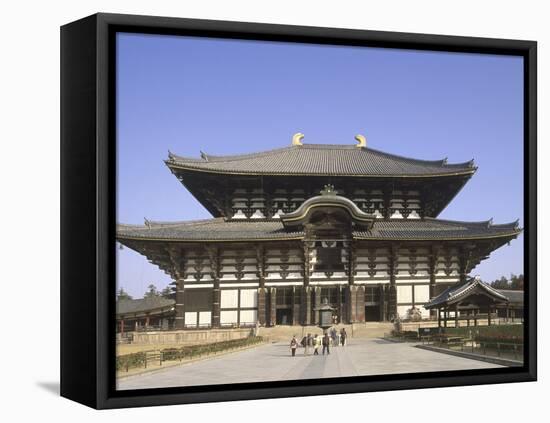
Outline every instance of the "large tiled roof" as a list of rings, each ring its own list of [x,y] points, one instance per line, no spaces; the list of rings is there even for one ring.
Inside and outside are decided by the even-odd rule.
[[[280,220],[239,220],[227,221],[222,218],[214,218],[198,221],[170,222],[156,222],[146,221],[146,225],[117,225],[117,238],[122,241],[126,239],[138,239],[176,241],[266,240],[289,239],[303,239],[304,233],[298,230],[287,231]],[[371,230],[353,231],[353,237],[360,239],[391,240],[432,240],[485,238],[505,236],[513,237],[521,232],[516,222],[507,224],[493,225],[491,221],[479,222],[462,222],[427,218],[423,220],[413,219],[375,220]]]
[[[470,174],[474,172],[475,168],[472,161],[454,164],[448,164],[446,159],[433,161],[419,160],[390,154],[369,148],[352,145],[317,144],[302,144],[257,153],[227,156],[218,156],[202,153],[200,159],[184,157],[169,153],[169,157],[166,163],[171,169],[181,169],[232,174],[293,175],[372,176],[388,177],[393,176],[430,176],[441,175]]]
[[[153,297],[138,299],[126,299],[118,300],[116,304],[116,314],[129,314],[138,313],[155,310],[168,307],[175,305],[175,300],[157,296]]]

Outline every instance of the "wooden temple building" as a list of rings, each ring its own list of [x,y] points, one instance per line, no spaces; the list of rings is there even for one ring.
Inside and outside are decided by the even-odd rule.
[[[369,148],[363,136],[357,136],[358,145],[304,144],[302,134],[296,134],[290,146],[263,152],[230,156],[218,156],[202,153],[200,158],[188,158],[169,153],[166,166],[212,215],[211,219],[176,222],[145,221],[144,225],[118,224],[117,242],[142,254],[176,281],[175,327],[180,328],[245,326],[250,325],[317,325],[318,315],[315,311],[325,297],[334,311],[334,321],[344,323],[388,320],[398,315],[405,318],[412,308],[420,309],[424,318],[431,315],[423,306],[453,285],[467,281],[469,272],[493,251],[516,238],[521,231],[517,222],[502,224],[445,220],[436,218],[476,171],[473,161],[450,164],[446,160],[428,161],[397,156]]]
[[[447,327],[450,319],[452,327],[478,325],[478,320],[484,320],[489,327],[496,318],[503,318],[507,321],[513,321],[518,318],[523,319],[523,291],[503,290],[496,289],[481,281],[479,277],[475,277],[451,286],[424,306],[427,310],[437,310],[438,327]]]
[[[165,330],[174,328],[175,312],[175,301],[164,297],[158,296],[139,299],[121,299],[116,302],[117,333],[122,333],[143,330]]]

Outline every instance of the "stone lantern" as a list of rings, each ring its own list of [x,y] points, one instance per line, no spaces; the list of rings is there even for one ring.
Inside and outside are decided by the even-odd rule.
[[[334,308],[328,304],[328,299],[325,297],[322,301],[321,306],[315,309],[319,314],[319,327],[325,330],[333,325],[332,316]]]

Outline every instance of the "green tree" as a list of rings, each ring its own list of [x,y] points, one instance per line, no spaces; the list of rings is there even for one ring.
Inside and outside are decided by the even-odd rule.
[[[175,299],[176,295],[176,283],[177,282],[173,281],[161,291],[161,296],[165,298],[171,299]]]
[[[510,289],[515,290],[523,290],[524,288],[524,275],[522,274],[518,275],[512,274],[510,280]]]
[[[147,289],[147,290],[144,295],[144,298],[151,298],[160,296],[160,294],[155,285],[154,284],[150,284]]]
[[[502,278],[496,280],[491,283],[491,286],[496,289],[510,289],[509,283],[508,279],[504,276],[500,277]]]
[[[124,289],[122,286],[117,292],[117,300],[129,300],[133,299]]]

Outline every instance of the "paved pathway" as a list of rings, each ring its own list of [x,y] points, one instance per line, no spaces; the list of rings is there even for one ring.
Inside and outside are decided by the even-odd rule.
[[[291,357],[287,343],[270,344],[201,361],[165,369],[156,372],[122,378],[118,383],[118,389],[131,389],[169,387],[266,381],[367,375],[489,368],[502,367],[493,364],[420,349],[405,343],[395,343],[378,339],[351,339],[346,347],[331,348],[331,355],[303,356],[303,348],[298,348],[296,357]]]

